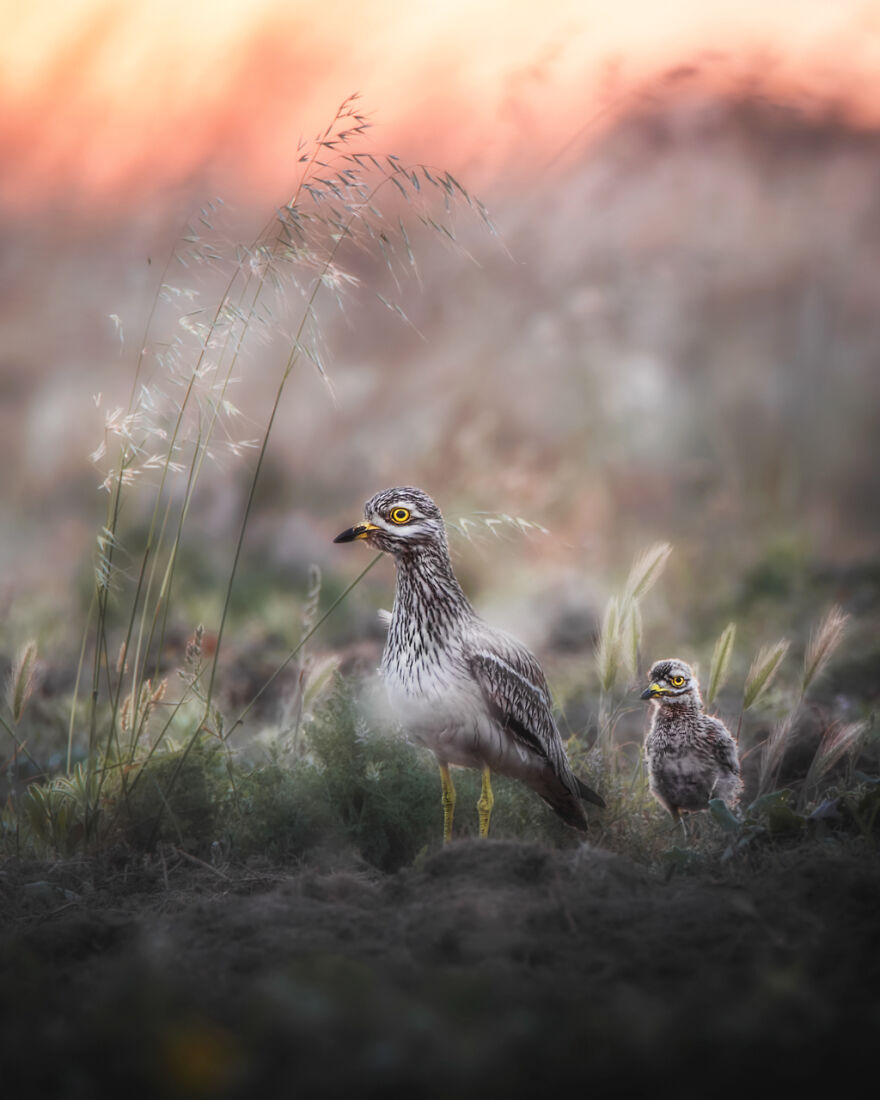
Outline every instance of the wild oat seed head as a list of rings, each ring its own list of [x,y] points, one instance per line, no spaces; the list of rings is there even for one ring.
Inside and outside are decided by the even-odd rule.
[[[604,692],[610,691],[615,683],[622,660],[620,608],[619,600],[615,597],[611,597],[606,606],[596,650],[596,660],[601,687]]]
[[[736,635],[736,624],[732,622],[727,625],[715,644],[710,667],[710,672],[705,701],[707,705],[712,703],[723,686],[727,679]]]
[[[16,724],[20,721],[27,703],[33,692],[35,685],[35,669],[37,657],[37,647],[35,641],[28,641],[19,651],[13,664],[7,685],[7,703]]]
[[[870,727],[870,723],[866,720],[845,724],[832,724],[826,731],[818,747],[808,772],[806,784],[809,787],[820,781],[825,774],[845,755],[856,752]]]
[[[762,749],[759,778],[759,793],[763,794],[768,792],[775,783],[778,771],[794,730],[794,712],[789,712],[784,719],[774,726]]]
[[[639,600],[645,595],[660,577],[672,551],[672,545],[666,542],[657,542],[649,548],[638,557],[631,568],[624,589],[625,599],[632,600]]]
[[[813,681],[821,675],[842,640],[849,617],[839,606],[834,605],[812,634],[805,655],[802,682],[802,694],[806,693]]]
[[[745,681],[743,703],[743,710],[749,710],[768,690],[786,655],[790,646],[789,640],[781,639],[775,643],[763,646],[758,653],[750,668]]]

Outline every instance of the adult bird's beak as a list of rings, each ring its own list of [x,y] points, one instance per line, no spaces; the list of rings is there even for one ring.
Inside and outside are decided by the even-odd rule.
[[[658,683],[654,682],[646,689],[642,693],[640,697],[643,700],[651,699],[666,693],[664,688],[661,687]]]
[[[362,522],[342,532],[333,539],[334,543],[343,543],[367,538],[370,532],[381,529],[376,525],[366,522]]]

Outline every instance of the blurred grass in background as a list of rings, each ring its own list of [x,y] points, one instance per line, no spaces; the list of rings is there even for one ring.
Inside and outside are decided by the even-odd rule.
[[[583,153],[522,186],[500,180],[490,205],[503,244],[461,225],[459,239],[473,261],[432,247],[409,282],[374,249],[351,261],[360,284],[341,307],[331,298],[317,305],[316,322],[333,392],[305,365],[282,405],[256,490],[229,610],[217,701],[233,714],[247,703],[297,641],[313,563],[323,570],[323,607],[341,593],[360,567],[332,549],[331,536],[358,517],[363,499],[385,485],[412,483],[431,491],[450,520],[484,510],[524,517],[549,531],[452,539],[456,569],[479,610],[539,650],[571,731],[588,747],[602,722],[593,654],[608,597],[622,590],[630,561],[648,544],[668,540],[675,553],[642,610],[641,665],[672,653],[698,663],[705,678],[715,640],[729,621],[738,625],[728,685],[718,696],[719,712],[735,723],[747,667],[762,644],[786,636],[798,661],[821,614],[836,603],[852,616],[850,631],[815,700],[798,718],[808,745],[801,776],[830,725],[867,719],[880,691],[878,514],[880,414],[877,199],[880,136],[832,107],[797,110],[745,89],[725,98],[662,84]],[[88,457],[100,440],[102,420],[91,395],[110,407],[127,394],[160,264],[172,237],[144,218],[67,226],[48,216],[42,226],[6,224],[7,263],[22,270],[20,297],[0,313],[5,394],[0,455],[9,474],[0,490],[2,655],[8,667],[30,638],[40,653],[26,724],[28,749],[41,768],[59,772],[82,623],[94,584],[89,553],[105,507]],[[206,646],[216,641],[230,559],[254,470],[246,452],[206,466],[177,559],[175,596],[157,669],[174,671],[197,624],[206,624]],[[356,589],[311,645],[336,655],[344,672],[360,675],[376,665],[383,640],[375,609],[391,602],[391,566],[384,562]],[[264,343],[242,355],[249,382],[233,397],[244,423],[260,434],[282,333],[266,324]],[[632,667],[617,704],[616,737],[626,745],[639,741],[647,716],[631,697],[639,669]],[[793,706],[777,685],[745,734],[755,747]],[[119,546],[138,545],[149,523],[149,507],[133,494],[119,518]],[[291,683],[283,679],[255,712],[242,739],[275,725]],[[179,307],[155,314],[148,351],[160,351],[179,329]],[[225,245],[256,218],[244,208],[216,230]],[[211,265],[187,276],[194,294],[211,294]],[[106,622],[117,645],[125,614],[110,600]],[[374,302],[395,300],[405,317]]]

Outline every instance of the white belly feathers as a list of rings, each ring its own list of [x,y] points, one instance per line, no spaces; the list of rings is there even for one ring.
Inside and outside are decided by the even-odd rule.
[[[410,665],[403,678],[393,663],[383,664],[382,674],[389,703],[395,718],[409,737],[433,752],[440,762],[468,767],[480,767],[484,762],[500,774],[517,775],[529,766],[528,753],[503,732],[489,713],[480,687],[466,668],[449,661],[436,662],[436,657],[429,668]]]

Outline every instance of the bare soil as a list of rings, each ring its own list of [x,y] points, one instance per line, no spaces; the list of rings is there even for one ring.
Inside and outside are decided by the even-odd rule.
[[[232,1097],[411,1094],[428,1097],[544,1096],[565,1085],[583,1095],[620,1096],[659,1090],[681,1097],[740,1095],[777,1085],[807,1095],[829,1071],[842,1087],[871,1062],[880,1018],[880,865],[876,850],[831,842],[765,853],[747,863],[703,866],[690,873],[662,874],[586,845],[563,851],[513,841],[456,841],[413,867],[388,876],[350,860],[322,867],[210,866],[171,848],[148,859],[125,854],[49,865],[9,861],[0,870],[3,1092],[9,1096],[78,1097],[117,1096]]]

